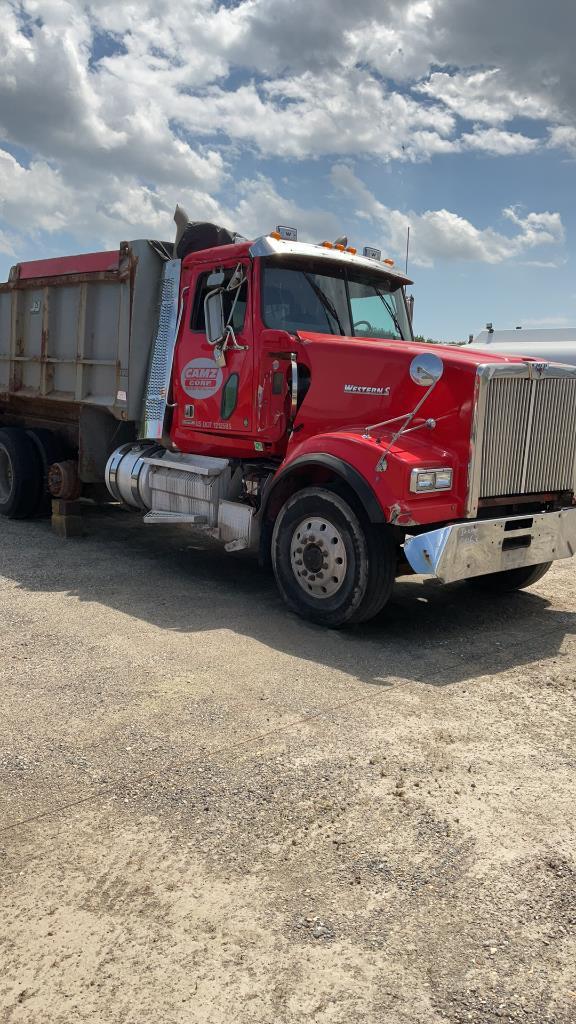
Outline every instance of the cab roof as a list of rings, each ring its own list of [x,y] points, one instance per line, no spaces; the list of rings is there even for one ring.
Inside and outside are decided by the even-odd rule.
[[[291,259],[305,258],[346,265],[354,268],[368,270],[374,274],[380,274],[384,277],[396,279],[399,285],[413,284],[411,280],[388,263],[320,244],[287,241],[268,235],[254,240],[197,251],[189,254],[183,259],[183,266],[189,266],[200,263],[224,261],[244,258],[248,255],[252,258],[261,258],[269,256]]]

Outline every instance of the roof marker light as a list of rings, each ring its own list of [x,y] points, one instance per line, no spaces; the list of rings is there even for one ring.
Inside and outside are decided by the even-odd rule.
[[[383,260],[384,263],[390,266],[394,266],[394,260],[387,258]]]
[[[345,246],[341,244],[337,243],[334,246],[335,249],[342,252],[345,251]]]
[[[269,237],[271,237],[277,240],[281,240],[282,237],[278,231],[272,231],[269,233]]]
[[[323,241],[321,244],[322,246],[330,249],[334,248],[333,243],[329,241]]]
[[[347,252],[354,255],[357,254],[357,249],[354,247],[350,246],[346,248],[346,250]]]

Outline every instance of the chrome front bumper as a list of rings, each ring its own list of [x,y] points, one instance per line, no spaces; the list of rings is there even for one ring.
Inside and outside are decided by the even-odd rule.
[[[561,511],[454,524],[406,539],[404,549],[407,560],[416,573],[437,576],[443,583],[570,557],[576,552],[576,508],[568,508]]]

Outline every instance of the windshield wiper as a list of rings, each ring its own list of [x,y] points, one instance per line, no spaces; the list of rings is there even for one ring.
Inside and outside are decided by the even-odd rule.
[[[382,293],[376,288],[378,295],[385,307],[390,316],[399,335],[402,340],[405,340],[403,334],[400,324],[392,306],[386,299]]]
[[[336,322],[340,331],[341,335],[345,334],[339,317],[335,307],[331,301],[315,282],[308,273],[303,272],[303,275],[317,296],[324,307],[330,314]]]

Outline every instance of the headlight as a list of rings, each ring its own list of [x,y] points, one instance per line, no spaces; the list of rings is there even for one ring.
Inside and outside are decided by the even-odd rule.
[[[449,490],[452,486],[453,471],[449,468],[443,468],[439,469],[431,470],[416,469],[412,470],[410,480],[410,488],[411,492],[421,492]]]

